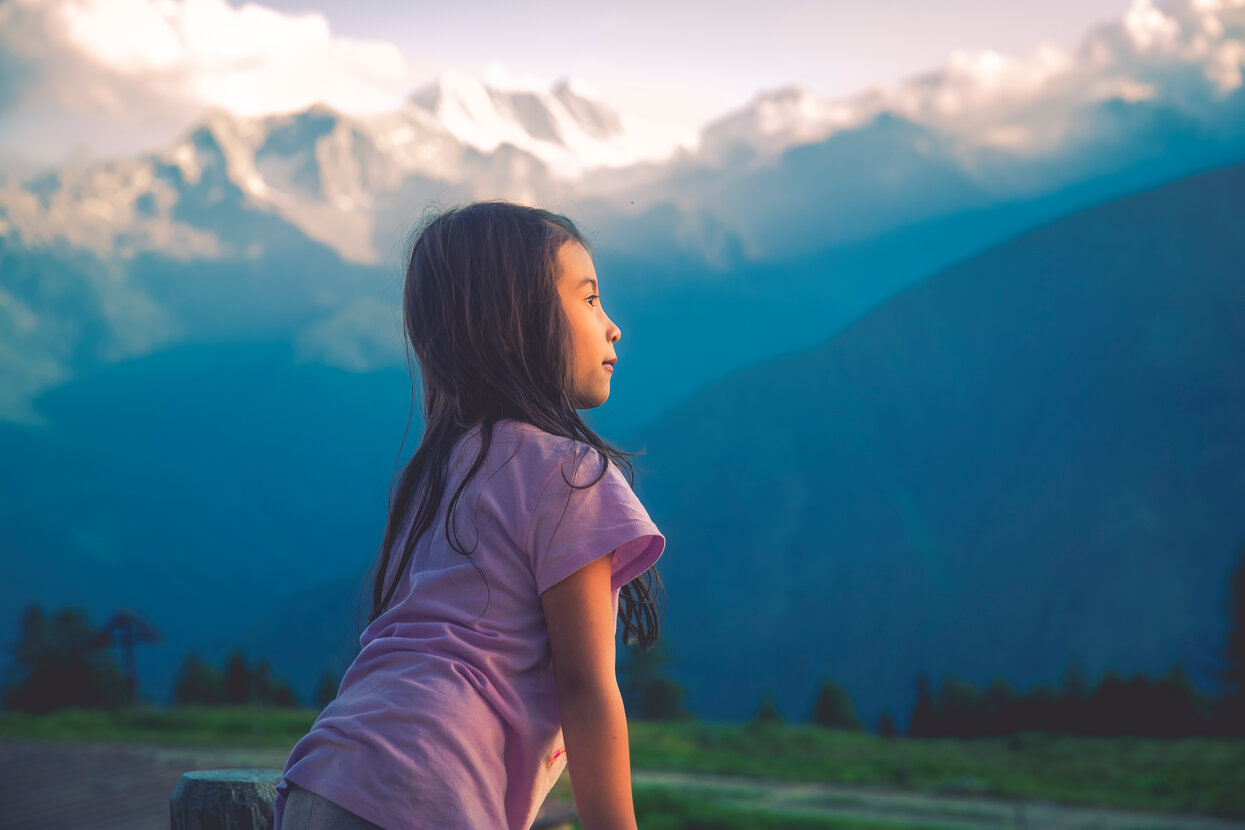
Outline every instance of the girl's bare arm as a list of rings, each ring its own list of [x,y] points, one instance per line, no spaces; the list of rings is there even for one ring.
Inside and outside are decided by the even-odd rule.
[[[611,597],[611,553],[587,565],[542,593],[542,603],[550,638],[568,764],[577,810],[584,830],[635,830],[636,824],[632,799],[627,724],[615,672],[615,633]]]

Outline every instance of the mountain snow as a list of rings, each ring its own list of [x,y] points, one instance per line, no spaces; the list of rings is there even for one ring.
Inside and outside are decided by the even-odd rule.
[[[563,80],[548,91],[500,90],[452,71],[414,95],[403,109],[374,116],[348,116],[320,104],[296,113],[249,118],[214,110],[169,150],[138,159],[105,162],[84,170],[56,171],[26,182],[0,184],[0,229],[36,246],[58,240],[124,259],[151,249],[184,256],[217,256],[238,252],[218,233],[225,228],[191,227],[172,218],[173,207],[192,190],[209,203],[219,202],[230,188],[241,193],[246,207],[276,214],[312,239],[332,247],[347,261],[375,263],[374,212],[385,194],[399,193],[410,179],[441,183],[455,197],[495,196],[537,200],[559,182],[572,183],[586,171],[661,160],[675,152],[677,144],[653,128],[622,118],[600,102],[586,84]]]
[[[970,175],[985,158],[995,158],[1000,151],[1021,162],[1060,152],[1068,142],[1084,141],[1082,116],[1105,104],[1146,102],[1168,108],[1227,136],[1245,135],[1245,104],[1241,104],[1245,53],[1245,0],[1184,0],[1159,8],[1150,0],[1134,0],[1122,18],[1093,28],[1074,51],[1043,43],[1026,56],[1010,57],[988,49],[980,52],[953,51],[942,68],[898,82],[874,85],[852,96],[824,100],[796,86],[763,93],[745,106],[708,125],[702,132],[700,160],[711,165],[747,160],[764,165],[793,146],[823,141],[838,132],[857,128],[886,112],[926,128],[953,143],[958,161]],[[981,178],[992,181],[996,171],[988,170]]]
[[[437,121],[464,144],[486,154],[506,143],[525,151],[550,166],[560,178],[573,178],[593,168],[616,168],[670,156],[676,149],[675,141],[638,122],[625,121],[599,101],[588,85],[572,80],[560,82],[549,91],[493,89],[473,77],[456,72],[446,72],[434,84],[415,93],[410,103],[434,115]]]
[[[730,188],[697,186],[706,177],[726,180],[777,165],[789,150],[869,127],[880,116],[896,117],[924,129],[932,139],[912,146],[913,154],[940,153],[981,189],[1000,198],[1025,197],[1104,171],[1057,160],[1111,145],[1161,111],[1227,143],[1245,136],[1245,0],[1186,0],[1160,8],[1148,0],[1136,0],[1121,18],[1090,31],[1075,51],[1044,45],[1025,56],[956,52],[936,71],[833,100],[793,86],[768,92],[705,127],[696,146],[682,146],[670,134],[616,114],[584,83],[568,79],[548,89],[501,89],[459,72],[447,72],[397,110],[373,116],[348,116],[320,104],[297,113],[252,117],[213,111],[172,147],[150,156],[58,171],[21,182],[0,183],[0,232],[36,246],[58,241],[124,259],[149,250],[184,258],[234,256],[263,241],[238,242],[229,222],[184,221],[183,199],[218,204],[232,193],[241,208],[273,214],[351,262],[378,263],[415,203],[497,197],[556,203],[601,200],[622,215],[633,205],[674,204],[687,217],[704,211],[731,225],[731,214],[749,215],[721,202]],[[763,257],[768,246],[758,239],[745,247]],[[891,161],[860,159],[881,169]]]
[[[1037,198],[1093,182],[1114,181],[1094,192],[1101,197],[1239,158],[1245,139],[1245,0],[1183,0],[1158,7],[1150,0],[1134,0],[1121,18],[1091,30],[1073,51],[1045,45],[1021,56],[956,51],[935,71],[830,100],[797,86],[768,91],[705,127],[694,145],[612,111],[586,84],[565,80],[548,89],[502,88],[449,71],[392,111],[350,116],[325,105],[254,118],[220,110],[207,113],[172,146],[145,156],[72,165],[19,179],[0,180],[0,241],[8,252],[80,253],[84,261],[107,264],[107,275],[89,282],[105,307],[128,309],[126,319],[160,320],[160,343],[180,329],[132,272],[143,259],[261,263],[293,247],[334,267],[389,264],[424,204],[505,198],[570,208],[591,232],[600,231],[599,245],[725,272],[743,260],[791,259],[960,211]],[[65,337],[40,334],[59,325],[28,284],[17,285],[11,253],[0,270],[0,367],[6,378],[25,377],[19,399],[0,401],[0,417],[23,411],[22,402],[73,373]],[[342,331],[369,328],[375,307],[364,303],[303,345],[326,352]],[[344,363],[362,366],[371,346]]]

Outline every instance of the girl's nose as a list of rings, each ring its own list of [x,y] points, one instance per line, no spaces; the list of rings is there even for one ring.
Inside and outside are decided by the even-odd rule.
[[[621,337],[621,330],[610,318],[609,323],[609,327],[607,331],[607,338],[611,344],[616,343]]]

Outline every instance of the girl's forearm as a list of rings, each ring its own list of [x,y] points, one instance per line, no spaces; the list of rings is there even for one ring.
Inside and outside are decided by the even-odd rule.
[[[567,758],[577,811],[584,830],[635,830],[636,822],[632,798],[627,725],[622,699],[617,684],[613,680],[560,691],[560,705]]]

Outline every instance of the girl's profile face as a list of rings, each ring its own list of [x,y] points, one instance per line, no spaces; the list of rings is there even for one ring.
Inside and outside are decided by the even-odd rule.
[[[563,308],[571,329],[572,350],[570,371],[578,409],[598,407],[608,399],[614,366],[617,361],[614,345],[620,338],[621,331],[605,313],[600,300],[600,286],[591,257],[581,243],[569,241],[558,250],[558,288]]]

